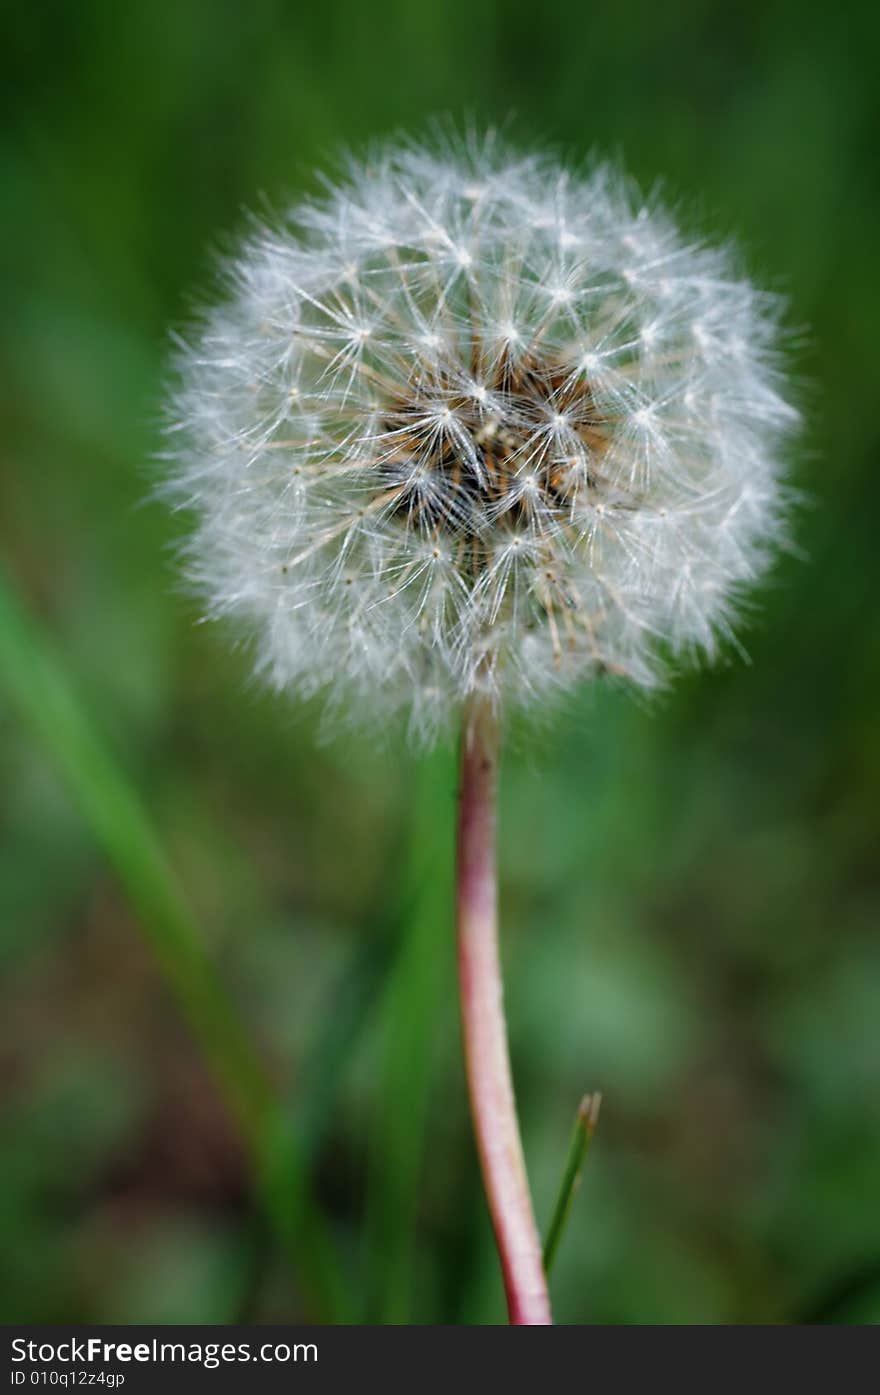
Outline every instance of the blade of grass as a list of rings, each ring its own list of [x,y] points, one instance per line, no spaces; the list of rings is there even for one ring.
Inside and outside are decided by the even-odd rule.
[[[402,933],[403,918],[400,911],[389,916],[386,900],[366,918],[363,935],[356,936],[353,949],[324,993],[324,1008],[301,1070],[295,1105],[299,1157],[313,1188],[317,1191],[324,1145],[339,1114],[341,1088],[347,1069],[358,1054],[359,1041],[385,988]],[[273,1255],[262,1225],[256,1232],[252,1283],[245,1296],[242,1311],[235,1319],[238,1324],[251,1322],[261,1288],[270,1268]],[[398,870],[395,864],[392,875],[381,879],[383,885],[393,885]],[[361,1315],[349,1302],[349,1322]]]
[[[54,760],[138,915],[139,923],[245,1139],[255,1171],[255,1188],[279,1239],[317,1302],[337,1320],[350,1314],[350,1306],[323,1226],[306,1196],[306,1176],[294,1130],[278,1109],[275,1093],[208,956],[151,823],[128,779],[112,758],[79,701],[63,667],[4,575],[0,572],[0,677],[20,714]]]
[[[297,1102],[297,1122],[300,1145],[305,1163],[311,1168],[319,1164],[320,1152],[339,1108],[340,1086],[346,1071],[359,1048],[359,1042],[378,1003],[384,995],[403,932],[403,916],[400,910],[390,913],[386,904],[366,918],[363,933],[356,937],[352,951],[325,993],[325,1007],[301,1071],[302,1083]],[[383,881],[386,886],[392,885],[397,872],[396,866]]]
[[[389,1324],[410,1322],[420,1175],[424,1154],[435,1043],[441,1006],[454,1002],[452,908],[455,765],[451,751],[442,748],[418,763],[412,796],[402,898],[406,921],[386,993],[380,1003],[383,1043],[375,1131],[372,1143],[366,1207],[365,1245],[369,1283],[366,1320]]]
[[[601,1094],[597,1092],[583,1097],[578,1110],[558,1194],[543,1248],[543,1261],[545,1273],[549,1276],[570,1211],[574,1195],[579,1185],[582,1170],[598,1119],[601,1102]]]

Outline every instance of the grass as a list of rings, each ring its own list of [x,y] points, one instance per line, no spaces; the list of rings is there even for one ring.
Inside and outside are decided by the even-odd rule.
[[[281,1109],[264,1067],[208,955],[160,841],[133,786],[108,749],[76,695],[74,686],[37,623],[21,604],[10,581],[0,573],[0,678],[16,708],[63,778],[136,913],[142,932],[245,1140],[252,1163],[255,1188],[278,1239],[304,1284],[324,1313],[338,1320],[351,1316],[352,1303],[315,1201],[308,1194],[308,1172],[295,1130]]]

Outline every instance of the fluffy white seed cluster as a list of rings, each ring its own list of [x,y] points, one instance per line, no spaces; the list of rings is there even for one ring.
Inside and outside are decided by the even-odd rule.
[[[393,148],[355,166],[320,200],[298,206],[279,227],[258,227],[229,268],[230,293],[181,355],[173,407],[169,493],[197,519],[187,554],[189,573],[215,615],[234,615],[254,641],[259,669],[279,688],[319,694],[356,721],[406,712],[415,731],[428,738],[478,689],[509,706],[540,705],[583,679],[607,672],[650,687],[676,652],[713,651],[743,587],[763,570],[784,526],[779,448],[797,416],[779,393],[776,303],[735,274],[729,253],[686,242],[660,206],[645,204],[617,171],[603,166],[580,178],[541,158],[516,156],[491,137],[457,149]]]

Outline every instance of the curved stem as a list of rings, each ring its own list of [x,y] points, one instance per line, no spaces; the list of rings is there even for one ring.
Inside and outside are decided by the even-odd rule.
[[[466,1069],[473,1121],[486,1193],[502,1269],[510,1320],[515,1325],[546,1325],[552,1322],[546,1281],[517,1122],[504,1016],[497,928],[497,883],[495,849],[496,799],[499,740],[496,717],[486,700],[475,699],[466,713],[462,739],[458,840],[457,909],[459,979]]]

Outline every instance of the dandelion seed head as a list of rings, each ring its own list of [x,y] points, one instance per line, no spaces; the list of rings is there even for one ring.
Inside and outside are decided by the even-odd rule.
[[[740,594],[764,571],[786,530],[782,451],[798,415],[786,401],[778,353],[778,305],[737,274],[730,251],[693,244],[655,201],[647,205],[617,170],[604,165],[578,177],[539,157],[515,155],[492,137],[438,150],[407,146],[386,149],[348,171],[320,200],[298,206],[278,227],[258,226],[228,268],[228,293],[180,355],[170,414],[168,495],[195,518],[185,552],[187,572],[214,616],[233,616],[253,640],[258,669],[279,689],[327,697],[334,711],[369,723],[402,713],[424,740],[451,723],[468,696],[480,690],[507,708],[541,708],[585,679],[611,673],[644,688],[655,685],[676,655],[713,654],[730,631]]]

